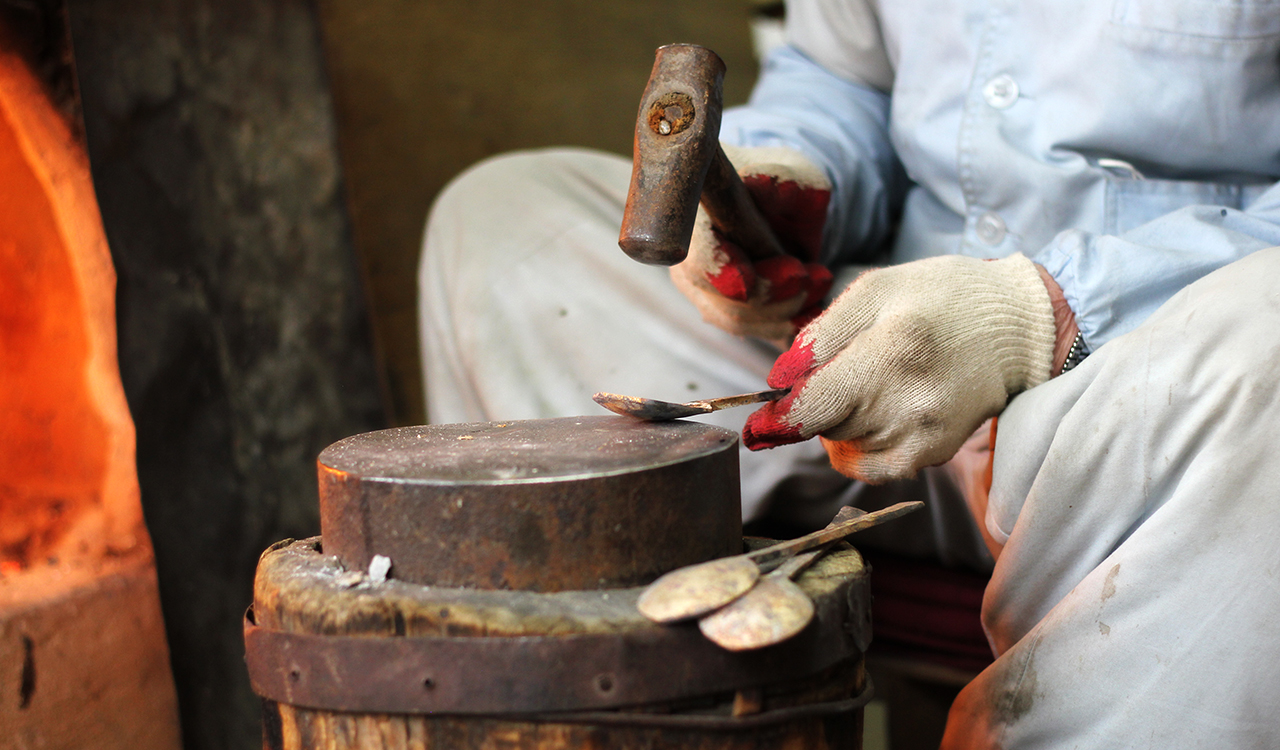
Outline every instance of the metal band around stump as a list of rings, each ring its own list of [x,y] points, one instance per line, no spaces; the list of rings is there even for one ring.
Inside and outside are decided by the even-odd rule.
[[[817,620],[793,640],[754,652],[732,653],[707,641],[693,624],[637,632],[525,637],[382,637],[330,636],[272,630],[255,625],[250,611],[244,622],[247,664],[254,692],[268,699],[308,708],[368,713],[505,715],[604,709],[714,695],[809,677],[858,653],[852,637],[837,623]]]

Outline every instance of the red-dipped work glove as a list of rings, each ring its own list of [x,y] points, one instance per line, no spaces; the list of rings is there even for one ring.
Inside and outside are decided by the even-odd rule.
[[[778,358],[767,380],[772,387],[793,389],[784,399],[768,404],[749,417],[743,432],[744,443],[753,450],[802,441],[819,434],[835,469],[873,484],[908,477],[923,467],[947,462],[981,423],[1003,409],[1009,396],[1049,379],[1055,343],[1054,315],[1047,289],[1033,263],[1018,253],[1002,260],[989,262],[962,256],[937,257],[871,271],[860,276],[821,315],[800,332],[790,349]]]
[[[716,232],[700,207],[686,260],[670,269],[674,283],[696,306],[706,321],[734,335],[751,336],[786,345],[799,329],[819,311],[833,279],[829,270],[817,263],[831,186],[824,173],[800,153],[784,148],[739,148],[723,145],[726,154],[737,169],[758,207],[771,225],[788,254],[753,263],[742,250]]]

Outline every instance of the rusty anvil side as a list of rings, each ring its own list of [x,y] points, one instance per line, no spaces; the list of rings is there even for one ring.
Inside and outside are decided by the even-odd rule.
[[[657,49],[654,66],[640,105],[635,134],[633,170],[619,241],[620,247],[634,260],[657,265],[675,265],[686,257],[700,199],[716,230],[743,249],[754,261],[784,253],[781,245],[757,208],[740,177],[719,146],[718,137],[721,122],[724,63],[713,51],[696,45],[676,44]]]

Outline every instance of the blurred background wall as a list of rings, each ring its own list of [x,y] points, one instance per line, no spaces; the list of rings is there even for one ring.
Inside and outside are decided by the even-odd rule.
[[[762,4],[748,0],[551,0],[536,3],[507,0],[432,1],[410,0],[319,0],[320,19],[338,120],[338,131],[355,243],[363,264],[391,414],[396,424],[421,423],[424,417],[416,321],[416,267],[425,216],[433,198],[451,177],[480,159],[509,150],[560,145],[589,146],[630,156],[636,110],[658,46],[675,42],[699,43],[716,51],[726,60],[725,105],[744,102],[756,76],[749,23]]]

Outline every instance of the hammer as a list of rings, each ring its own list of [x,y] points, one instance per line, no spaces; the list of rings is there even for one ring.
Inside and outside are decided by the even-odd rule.
[[[676,44],[660,47],[640,105],[635,132],[633,170],[618,244],[631,258],[647,264],[674,265],[686,258],[700,199],[716,230],[741,248],[754,261],[785,252],[718,142],[722,108],[722,83],[726,65],[716,53],[696,45]]]

